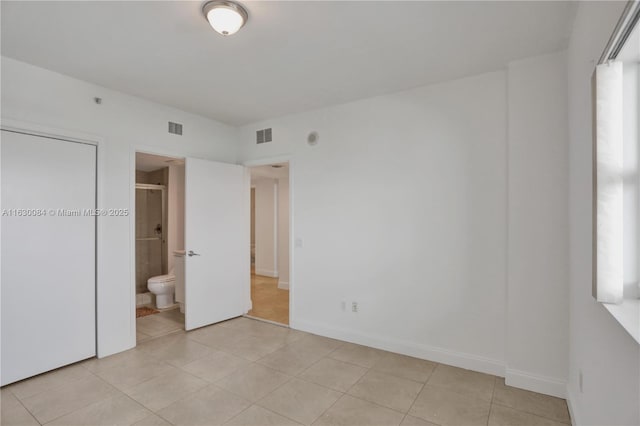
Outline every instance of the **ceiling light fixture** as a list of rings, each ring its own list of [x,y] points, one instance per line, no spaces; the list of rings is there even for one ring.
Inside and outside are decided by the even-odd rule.
[[[215,31],[225,36],[234,34],[245,25],[248,19],[248,14],[245,8],[236,2],[223,0],[216,0],[205,3],[202,10],[205,17]]]

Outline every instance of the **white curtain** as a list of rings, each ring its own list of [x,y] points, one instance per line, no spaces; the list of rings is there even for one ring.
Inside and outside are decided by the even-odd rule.
[[[622,100],[623,88],[623,68],[621,62],[610,62],[596,66],[596,75],[595,112],[596,116],[595,161],[595,233],[595,249],[594,296],[600,303],[622,303],[624,286],[623,277],[623,134],[622,130],[623,104]]]

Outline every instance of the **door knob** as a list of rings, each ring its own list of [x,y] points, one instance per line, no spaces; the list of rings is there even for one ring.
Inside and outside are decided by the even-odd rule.
[[[200,254],[196,253],[191,250],[188,252],[188,256],[190,257],[195,256],[200,256]]]

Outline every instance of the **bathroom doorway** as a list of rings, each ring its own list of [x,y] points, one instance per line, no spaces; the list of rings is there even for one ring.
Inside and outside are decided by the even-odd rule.
[[[251,262],[251,295],[252,309],[248,312],[248,316],[289,326],[289,165],[287,161],[274,164],[263,165],[250,168],[251,180],[251,240],[250,244]]]
[[[184,329],[184,300],[184,190],[185,168],[183,159],[162,156],[144,153],[136,153],[135,194],[135,275],[136,297],[136,335],[137,343]]]

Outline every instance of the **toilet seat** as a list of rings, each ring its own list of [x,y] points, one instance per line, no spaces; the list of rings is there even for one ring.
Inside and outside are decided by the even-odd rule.
[[[171,282],[175,281],[175,275],[168,274],[166,275],[162,275],[156,276],[149,278],[147,282],[150,283],[164,283]]]

